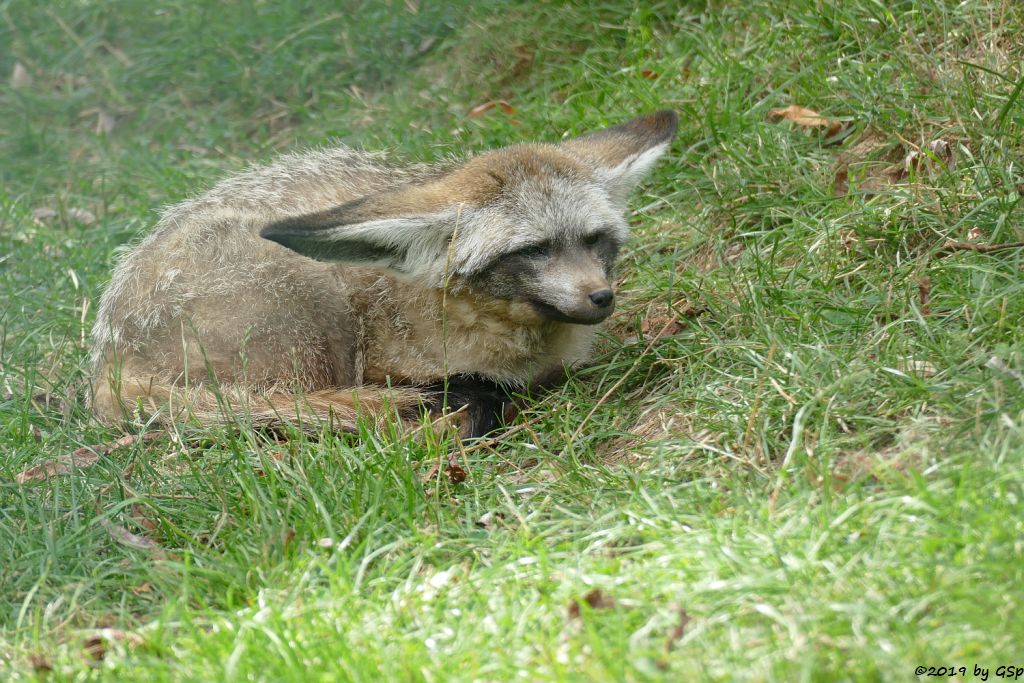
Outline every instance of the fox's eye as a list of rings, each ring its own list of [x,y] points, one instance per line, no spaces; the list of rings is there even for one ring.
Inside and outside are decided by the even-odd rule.
[[[516,255],[528,258],[537,258],[545,256],[548,251],[548,247],[547,243],[540,243],[527,246],[517,250]]]
[[[590,247],[597,245],[602,239],[603,235],[600,233],[593,233],[584,237],[583,242],[584,245]]]

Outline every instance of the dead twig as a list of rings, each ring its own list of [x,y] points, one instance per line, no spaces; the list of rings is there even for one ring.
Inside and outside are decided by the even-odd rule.
[[[953,240],[949,240],[934,254],[939,257],[962,251],[970,251],[980,253],[990,253],[1009,249],[1024,248],[1024,242],[1018,242],[994,244],[983,244]]]
[[[494,446],[512,436],[527,429],[546,415],[542,414],[532,418],[510,428],[495,436],[479,440],[462,451],[463,455]]]

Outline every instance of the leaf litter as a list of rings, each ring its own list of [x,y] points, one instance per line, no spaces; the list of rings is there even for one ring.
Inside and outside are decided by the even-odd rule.
[[[150,553],[156,559],[167,559],[167,555],[156,541],[148,537],[136,534],[124,527],[117,525],[112,522],[97,509],[98,520],[101,527],[117,542],[128,547]]]
[[[23,484],[33,481],[44,481],[54,476],[71,473],[94,465],[100,457],[138,442],[148,442],[164,435],[164,431],[153,431],[140,435],[128,435],[111,442],[81,447],[70,453],[40,463],[24,470],[14,477],[17,484]]]
[[[838,155],[834,172],[833,190],[836,196],[843,196],[855,192],[862,195],[870,195],[882,193],[888,188],[927,174],[955,169],[956,162],[954,146],[950,140],[939,137],[919,147],[898,136],[868,127],[858,141]]]
[[[838,156],[834,173],[833,189],[836,196],[843,196],[854,190],[859,194],[879,194],[888,187],[902,183],[920,174],[936,170],[945,171],[955,168],[955,147],[951,141],[940,137],[919,146],[897,136],[868,127],[857,142]],[[841,141],[840,135],[851,128],[851,123],[825,117],[815,110],[791,103],[788,107],[772,109],[767,113],[767,121],[774,123],[788,121],[800,128],[822,131],[827,144]]]
[[[86,636],[83,641],[83,648],[86,655],[95,661],[102,661],[107,653],[113,646],[124,647],[135,647],[144,643],[144,639],[136,633],[113,628],[102,628]]]
[[[597,610],[614,608],[618,603],[614,598],[598,588],[595,588],[590,591],[580,598],[570,600],[567,609],[567,615],[570,621],[579,620],[583,617],[582,605],[586,604],[590,610]]]

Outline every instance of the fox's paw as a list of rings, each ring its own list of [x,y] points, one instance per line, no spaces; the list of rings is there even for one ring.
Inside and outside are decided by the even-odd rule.
[[[484,436],[515,418],[518,409],[504,386],[496,382],[467,375],[456,375],[448,378],[447,382],[440,382],[425,388],[430,414],[439,416],[450,421],[453,426],[457,426],[460,436],[464,439],[474,439]]]

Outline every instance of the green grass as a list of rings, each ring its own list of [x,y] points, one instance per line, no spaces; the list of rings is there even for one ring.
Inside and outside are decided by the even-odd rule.
[[[0,89],[0,679],[51,680],[916,680],[915,666],[1019,666],[1024,632],[1024,254],[1019,250],[942,252],[946,240],[1004,243],[1023,241],[1024,10],[1015,0],[856,2],[800,0],[697,3],[458,3],[346,2],[334,12],[317,3],[114,2],[46,3],[0,0],[0,75],[22,63],[32,80]],[[672,151],[633,200],[635,238],[623,262],[623,302],[594,362],[518,418],[528,424],[496,447],[468,453],[466,482],[422,481],[444,445],[302,436],[280,444],[244,431],[189,431],[115,451],[87,470],[20,485],[14,476],[31,465],[118,436],[91,421],[82,401],[88,330],[117,248],[149,229],[158,206],[185,198],[248,163],[332,139],[421,161],[531,139],[556,140],[666,106],[683,117]],[[850,123],[841,142],[765,119],[769,109],[797,103]],[[931,157],[896,185],[879,182],[882,171],[937,138],[955,151],[955,165]],[[95,662],[82,649],[100,628],[126,632]],[[469,118],[473,105],[505,98],[516,110]],[[836,194],[836,173],[847,164],[853,191]],[[682,323],[669,337],[649,338],[675,314]],[[599,605],[568,612],[596,588]],[[157,546],[135,549],[123,529]],[[97,221],[80,223],[73,209],[88,209]],[[101,110],[114,128],[97,134]]]

